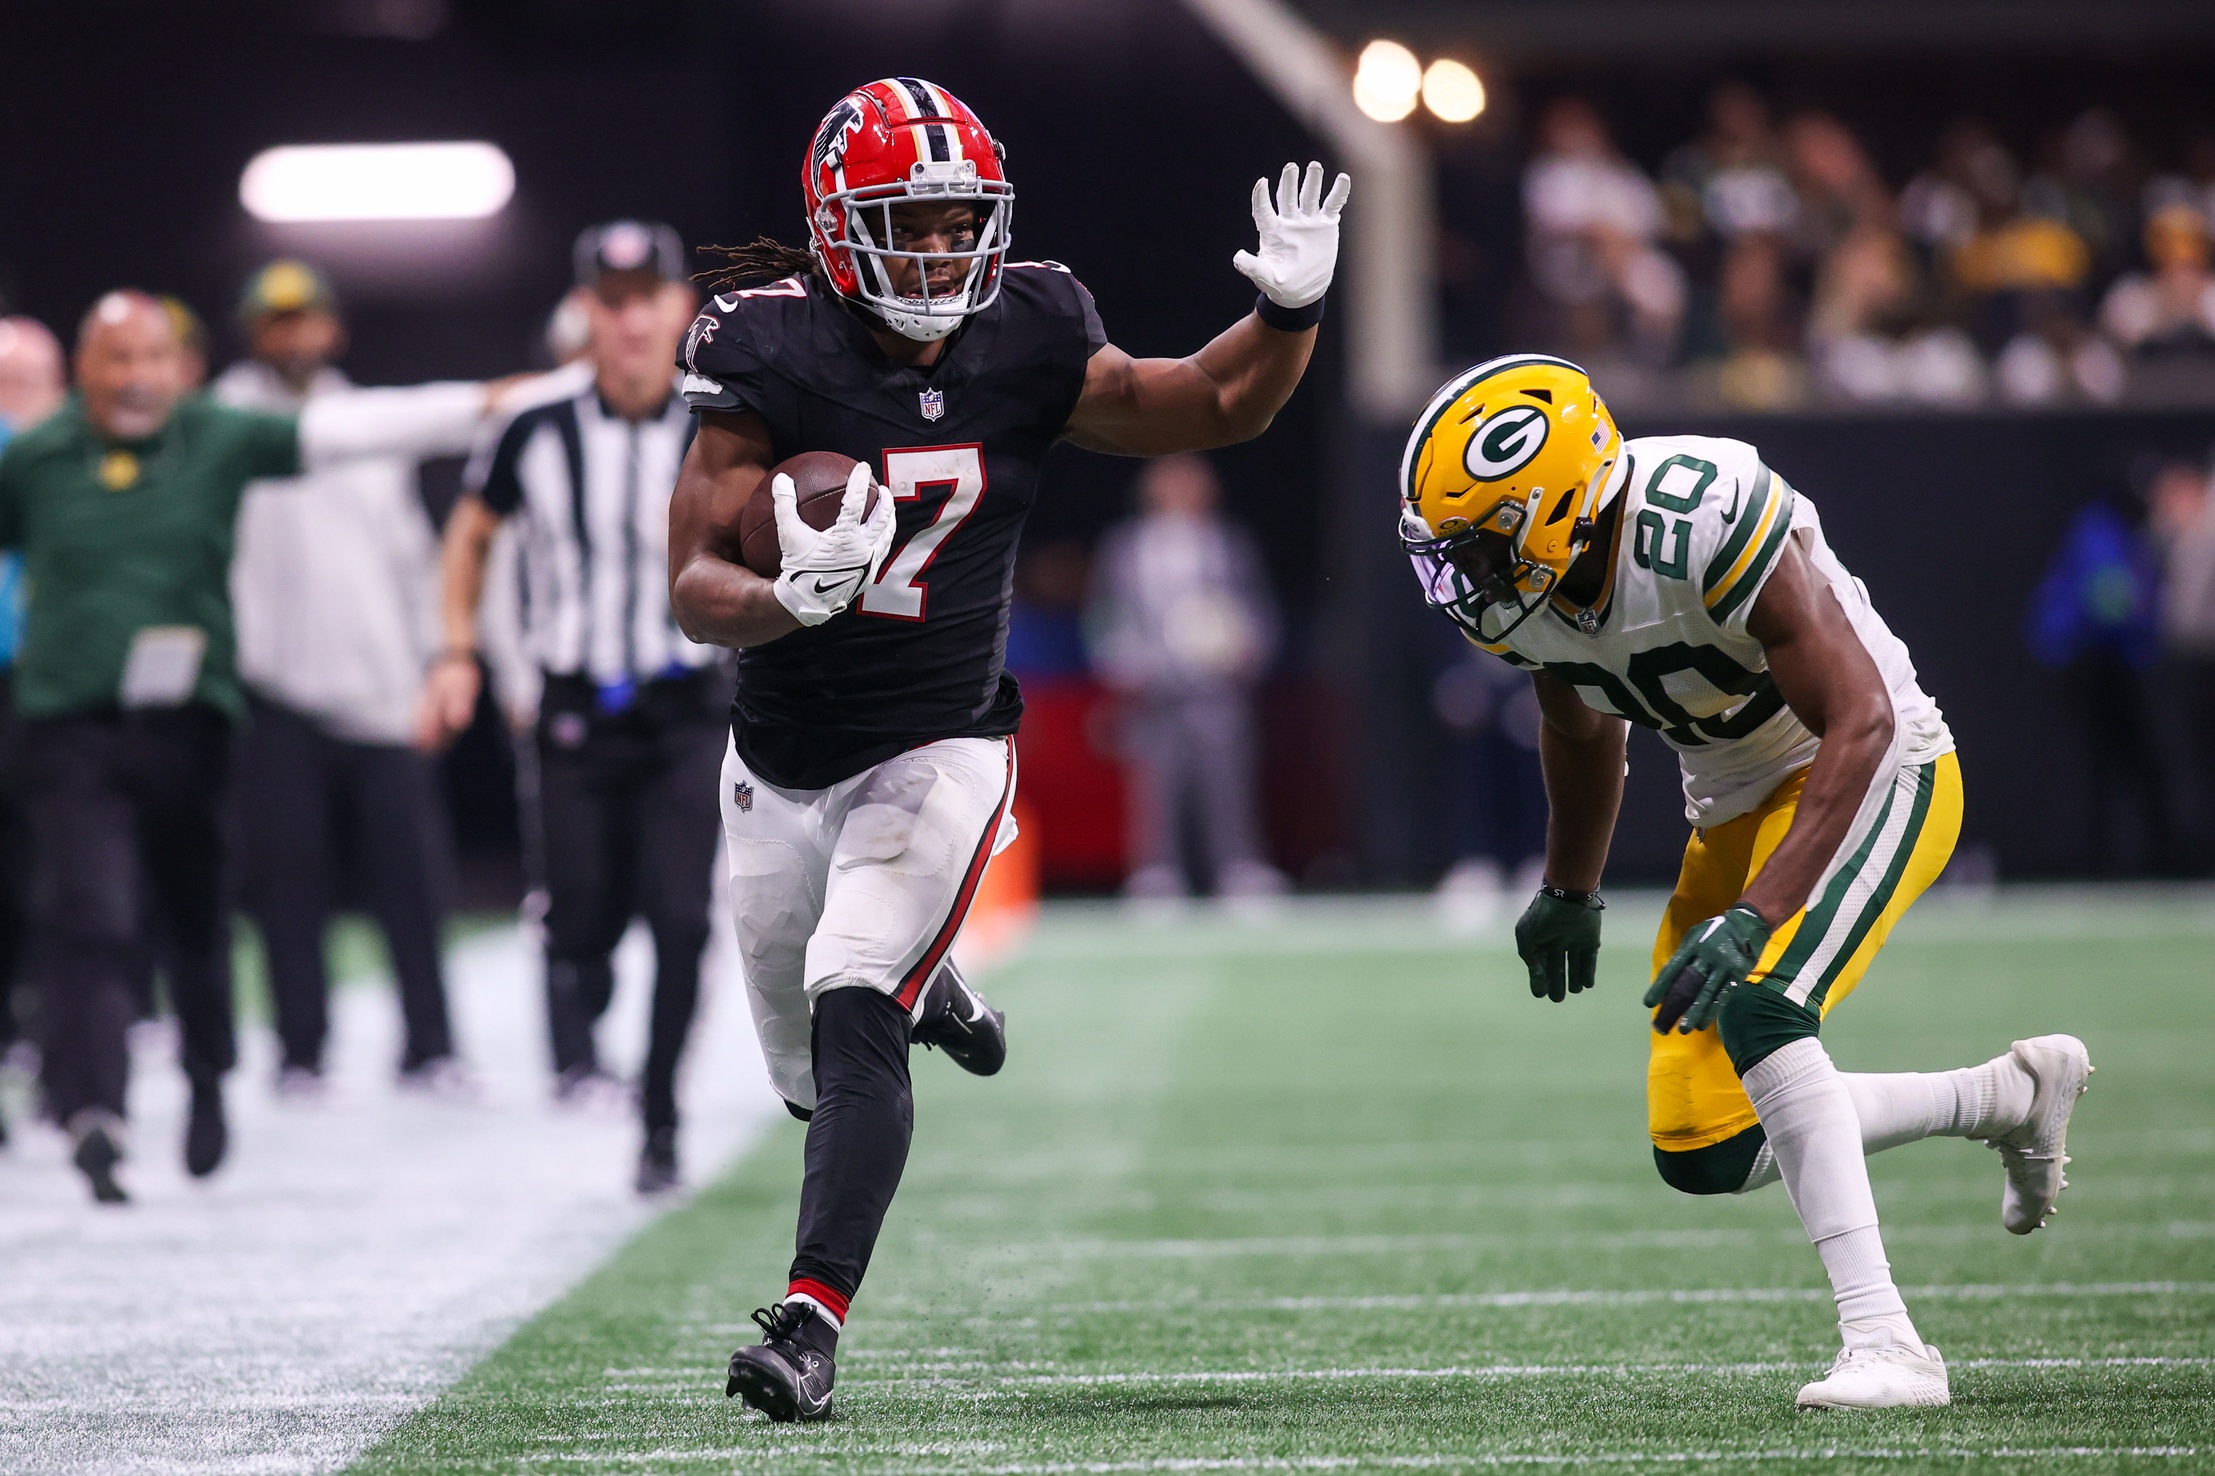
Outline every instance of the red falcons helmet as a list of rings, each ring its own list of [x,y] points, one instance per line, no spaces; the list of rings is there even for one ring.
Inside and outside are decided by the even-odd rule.
[[[803,167],[803,189],[813,250],[838,293],[869,308],[894,332],[924,343],[943,338],[996,299],[1009,240],[1014,193],[1002,170],[1003,151],[969,107],[935,84],[912,77],[874,81],[842,97],[818,126]],[[966,250],[931,253],[892,249],[891,208],[899,203],[973,201],[977,216],[975,242]],[[961,272],[956,285],[933,294],[928,277],[933,264],[950,262]],[[895,262],[913,263],[915,296],[896,291],[888,265]]]

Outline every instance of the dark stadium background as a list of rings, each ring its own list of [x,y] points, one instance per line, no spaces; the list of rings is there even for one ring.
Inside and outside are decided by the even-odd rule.
[[[1256,174],[1321,151],[1181,6],[1160,0],[1035,3],[676,0],[294,0],[290,3],[10,0],[0,32],[10,78],[0,95],[0,290],[22,310],[64,328],[104,289],[126,282],[183,296],[210,321],[219,366],[237,353],[227,308],[244,273],[281,249],[327,264],[346,301],[354,339],[347,368],[366,384],[506,373],[530,364],[543,318],[568,283],[568,242],[582,224],[627,213],[668,219],[694,244],[800,236],[795,160],[815,119],[845,87],[885,73],[922,73],[962,94],[1004,138],[1018,191],[1017,254],[1066,260],[1094,291],[1115,341],[1136,353],[1186,353],[1251,300],[1227,259],[1250,236],[1245,193]],[[1550,95],[1575,90],[1603,105],[1639,164],[1696,130],[1707,91],[1725,75],[1751,79],[1779,105],[1821,104],[1848,120],[1896,184],[1955,116],[1981,114],[2019,147],[2094,103],[2150,136],[2215,125],[2215,6],[2166,4],[1694,5],[1704,24],[1672,30],[1669,5],[1314,2],[1302,8],[1351,47],[1380,32],[1421,43],[1479,30],[1495,105],[1477,125],[1435,134],[1450,258],[1444,343],[1457,364],[1506,348],[1505,283],[1519,262],[1518,176],[1528,118]],[[1962,741],[1969,787],[1968,850],[2012,876],[2082,870],[2082,758],[2020,636],[2026,596],[2066,516],[2150,449],[2201,455],[2215,435],[2215,408],[1626,419],[1629,433],[1681,429],[1744,436],[1821,505],[1833,540],[1905,639]],[[1445,862],[1443,741],[1425,706],[1427,624],[1391,543],[1389,470],[1400,428],[1359,424],[1343,407],[1331,348],[1271,435],[1220,457],[1235,511],[1260,534],[1293,636],[1270,713],[1268,805],[1281,856],[1319,883],[1427,882]],[[452,227],[260,227],[236,205],[239,168],[270,144],[391,138],[489,138],[515,160],[519,190],[494,222]],[[1033,542],[1089,537],[1126,508],[1130,465],[1064,450],[1030,532]],[[1671,764],[1641,739],[1616,875],[1659,881],[1682,843]],[[497,741],[483,732],[454,762],[458,819],[495,889],[513,826]],[[434,502],[454,485],[448,467],[426,478]]]

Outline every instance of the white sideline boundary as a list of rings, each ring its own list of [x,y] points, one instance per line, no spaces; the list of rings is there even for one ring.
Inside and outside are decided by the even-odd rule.
[[[0,1156],[0,1471],[75,1473],[288,1473],[334,1471],[459,1376],[657,1214],[629,1190],[640,1130],[630,1109],[562,1113],[550,1105],[539,963],[520,928],[472,938],[448,956],[456,1041],[482,1081],[481,1101],[460,1105],[397,1095],[398,1008],[389,987],[349,986],[335,992],[329,1100],[311,1107],[278,1104],[271,1089],[275,1043],[265,1027],[244,1031],[242,1068],[229,1079],[232,1157],[206,1184],[189,1181],[178,1162],[185,1089],[165,1039],[141,1040],[134,1065],[128,1207],[94,1207],[57,1131],[22,1121],[20,1094],[10,1101],[14,1144]],[[702,1008],[681,1084],[685,1119],[680,1151],[689,1183],[707,1183],[776,1112],[727,942],[719,928],[704,971]],[[652,949],[636,930],[618,952],[618,994],[601,1034],[606,1058],[619,1071],[642,1059]]]
[[[875,1468],[886,1476],[1113,1476],[1117,1473],[1237,1471],[1352,1471],[1364,1468],[1434,1470],[1704,1465],[1722,1463],[1759,1464],[1831,1463],[1841,1460],[1949,1462],[1984,1459],[2042,1462],[2096,1459],[2179,1459],[2204,1455],[2202,1448],[2187,1446],[2102,1447],[2098,1446],[2012,1447],[1860,1447],[1841,1445],[1820,1447],[1543,1453],[1334,1454],[1299,1457],[1167,1457],[1147,1460],[933,1465],[883,1461]],[[728,1462],[739,1468],[789,1467],[794,1457],[816,1456],[828,1465],[839,1457],[807,1447],[780,1445],[658,1450],[650,1452],[531,1456],[525,1459],[533,1465],[656,1466],[672,1463]]]

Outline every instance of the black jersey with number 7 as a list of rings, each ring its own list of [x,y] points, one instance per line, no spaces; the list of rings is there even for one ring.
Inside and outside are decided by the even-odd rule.
[[[738,753],[755,773],[781,787],[825,788],[920,743],[951,737],[996,737],[1016,731],[1023,702],[1004,665],[1015,554],[1044,461],[1076,406],[1089,359],[1106,341],[1089,292],[1059,264],[1009,262],[997,301],[969,319],[928,369],[889,361],[852,310],[812,277],[714,296],[688,332],[683,352],[684,396],[697,411],[752,411],[767,424],[776,461],[804,451],[834,451],[868,464],[896,499],[897,527],[891,553],[851,608],[823,624],[740,653],[732,723]]]

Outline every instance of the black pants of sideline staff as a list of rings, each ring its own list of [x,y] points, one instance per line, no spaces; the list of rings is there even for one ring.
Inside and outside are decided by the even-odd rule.
[[[194,705],[126,713],[110,710],[28,719],[22,725],[25,801],[35,846],[28,975],[38,983],[43,1087],[52,1113],[66,1126],[83,1111],[124,1114],[128,1074],[127,1029],[135,1015],[132,986],[150,890],[168,942],[163,954],[187,1075],[197,1087],[210,1086],[236,1063],[225,886],[227,854],[226,811],[232,748],[231,721],[213,706]]]
[[[653,936],[657,969],[641,1101],[647,1130],[676,1127],[675,1075],[696,1006],[701,956],[708,941],[714,859],[721,825],[717,792],[727,731],[724,708],[729,690],[715,673],[645,684],[634,701],[619,714],[600,711],[591,685],[575,677],[547,677],[536,735],[539,819],[543,829],[548,907],[546,922],[548,1016],[556,1071],[566,1075],[599,1069],[592,1028],[609,1003],[613,987],[611,955],[633,916],[643,916]]]
[[[307,714],[254,695],[239,766],[244,901],[262,932],[285,1066],[320,1072],[327,1035],[329,984],[324,938],[337,900],[344,840],[367,910],[384,933],[400,995],[406,1035],[399,1069],[406,1072],[453,1053],[440,951],[440,932],[451,883],[451,858],[430,758],[408,746],[347,742]]]

